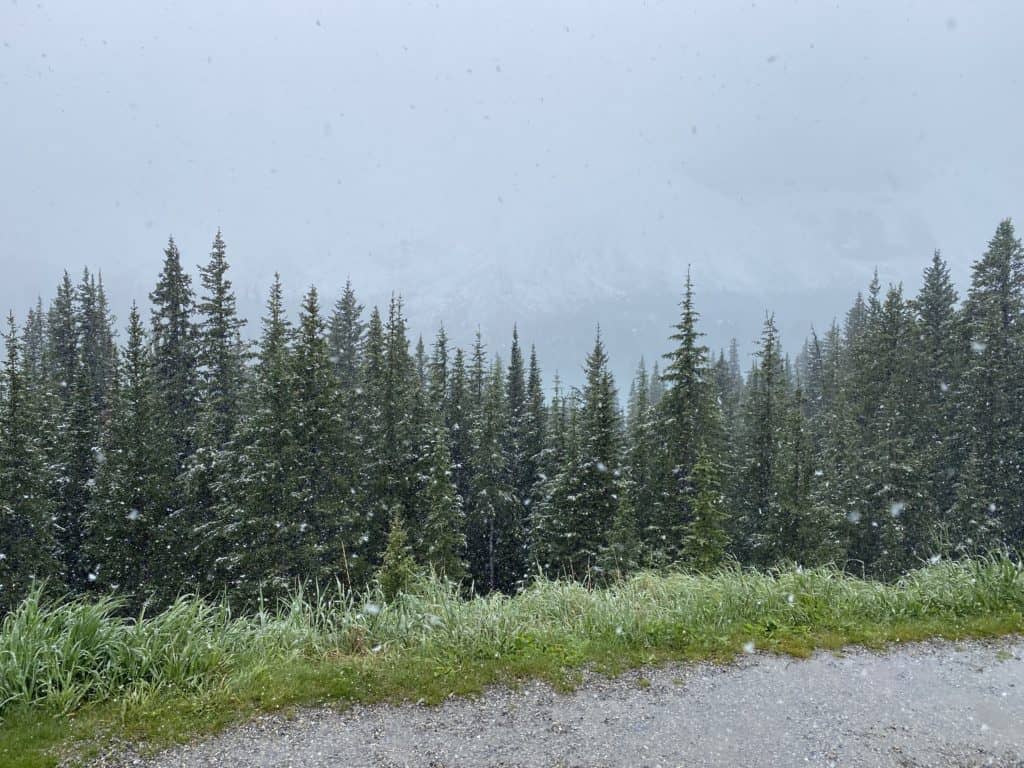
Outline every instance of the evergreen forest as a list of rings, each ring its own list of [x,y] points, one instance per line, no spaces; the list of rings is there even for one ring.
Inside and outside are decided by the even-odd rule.
[[[715,570],[730,561],[752,567],[834,564],[854,574],[889,580],[929,560],[1019,550],[1024,540],[1024,252],[1010,220],[1000,223],[960,293],[938,251],[927,264],[916,296],[874,278],[833,323],[787,353],[768,313],[750,366],[742,363],[735,340],[726,350],[710,350],[703,341],[699,294],[689,278],[682,287],[679,316],[666,319],[666,355],[637,365],[633,381],[615,382],[601,336],[581,344],[583,387],[569,388],[546,376],[538,352],[512,329],[508,359],[490,353],[479,333],[469,349],[454,347],[442,326],[432,339],[411,338],[401,298],[367,310],[348,283],[337,297],[308,288],[296,317],[287,316],[280,279],[271,284],[257,330],[238,315],[225,243],[219,231],[197,276],[188,272],[173,238],[167,244],[158,278],[145,306],[133,305],[124,324],[114,319],[98,274],[62,275],[52,299],[6,321],[0,382],[0,613],[12,610],[37,584],[57,595],[117,594],[131,608],[166,606],[181,593],[224,596],[241,607],[287,595],[297,583],[335,583],[356,591],[376,581],[387,593],[399,590],[412,573],[432,571],[474,593],[516,592],[540,575],[599,583],[641,569]]]

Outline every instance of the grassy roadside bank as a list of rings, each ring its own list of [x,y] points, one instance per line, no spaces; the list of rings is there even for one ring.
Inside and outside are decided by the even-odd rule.
[[[216,730],[258,712],[308,704],[412,700],[439,701],[447,695],[473,693],[492,683],[536,676],[569,688],[584,664],[606,672],[671,660],[724,659],[750,648],[799,655],[849,644],[877,645],[935,637],[994,636],[1024,631],[1024,571],[1008,558],[930,564],[891,585],[857,579],[832,569],[786,570],[765,574],[730,569],[713,575],[642,574],[600,590],[565,582],[543,582],[512,598],[499,596],[464,601],[449,585],[427,581],[389,605],[373,593],[356,599],[335,593],[299,594],[277,609],[239,618],[224,607],[184,598],[162,614],[136,622],[118,617],[113,602],[46,604],[33,597],[4,619],[0,636],[0,766],[51,766],[62,753],[89,756],[123,739],[159,746]]]

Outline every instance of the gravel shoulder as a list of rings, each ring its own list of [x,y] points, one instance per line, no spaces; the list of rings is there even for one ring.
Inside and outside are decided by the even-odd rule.
[[[497,687],[474,699],[451,699],[436,708],[415,705],[358,707],[339,712],[324,708],[302,710],[292,717],[265,716],[206,741],[173,749],[148,760],[127,758],[127,763],[147,768],[256,767],[366,767],[575,766],[753,766],[1010,766],[1024,768],[1024,638],[1010,638],[993,642],[929,642],[902,646],[882,654],[854,649],[839,655],[820,653],[805,661],[756,653],[725,666],[693,664],[635,671],[614,679],[591,676],[575,693],[559,694],[543,683],[532,682],[515,691]]]

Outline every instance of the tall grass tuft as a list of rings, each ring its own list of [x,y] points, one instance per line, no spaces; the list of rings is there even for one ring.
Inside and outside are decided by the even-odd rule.
[[[635,653],[650,650],[678,656],[735,652],[748,637],[771,647],[774,639],[833,636],[852,643],[893,634],[872,630],[918,625],[930,631],[992,616],[1014,619],[1009,626],[1020,627],[1024,603],[1024,575],[1017,560],[997,555],[990,558],[931,564],[890,584],[854,578],[834,568],[784,568],[765,573],[730,567],[711,575],[642,573],[598,589],[567,581],[539,581],[515,596],[494,595],[465,600],[455,585],[432,579],[418,582],[413,590],[386,603],[378,590],[354,596],[337,585],[326,588],[297,588],[288,599],[246,615],[234,615],[227,606],[184,596],[159,615],[126,617],[117,599],[46,601],[37,589],[3,619],[0,629],[0,710],[35,708],[66,714],[88,702],[131,700],[157,693],[188,693],[228,684],[233,678],[281,666],[292,660],[406,655],[427,658],[448,668],[539,653],[554,654],[568,665],[595,657],[597,648]]]

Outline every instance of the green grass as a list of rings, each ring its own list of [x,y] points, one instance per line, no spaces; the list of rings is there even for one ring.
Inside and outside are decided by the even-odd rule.
[[[35,593],[2,621],[0,640],[0,765],[24,768],[55,765],[63,754],[88,757],[126,740],[153,749],[219,729],[257,713],[319,703],[343,706],[356,702],[423,700],[431,704],[451,695],[474,695],[489,684],[541,677],[564,689],[575,685],[585,664],[605,674],[673,660],[727,660],[747,647],[805,657],[816,648],[837,649],[853,643],[873,647],[931,637],[964,638],[1002,635],[1024,631],[1024,572],[1011,558],[993,558],[929,565],[891,584],[856,579],[830,568],[759,573],[730,568],[713,575],[643,573],[599,590],[561,580],[540,582],[515,597],[493,596],[465,601],[451,585],[427,580],[389,605],[373,592],[355,599],[336,591],[297,594],[275,609],[237,617],[226,607],[184,597],[162,614],[134,620],[121,617],[115,600],[46,603]]]

